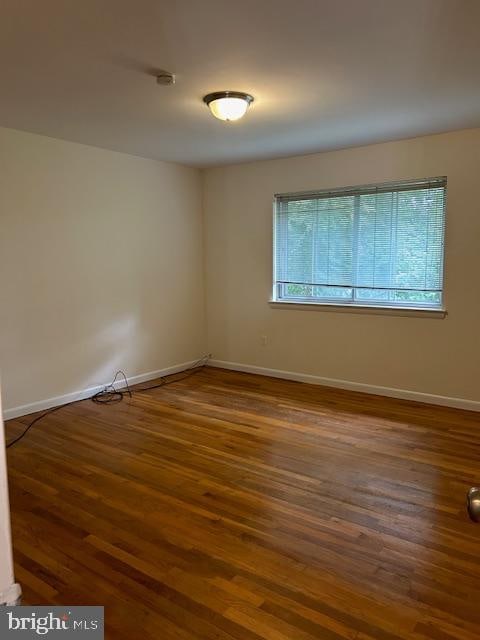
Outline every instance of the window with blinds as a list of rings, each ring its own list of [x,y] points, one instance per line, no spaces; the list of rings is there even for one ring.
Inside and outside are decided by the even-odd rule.
[[[442,300],[446,177],[423,180],[326,191],[313,193],[277,195],[275,199],[274,301],[330,303],[390,307],[442,308]]]

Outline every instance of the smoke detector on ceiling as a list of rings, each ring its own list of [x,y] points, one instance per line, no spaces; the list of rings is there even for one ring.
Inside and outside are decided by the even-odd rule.
[[[164,70],[159,70],[161,71],[157,72],[156,78],[157,80],[157,84],[165,86],[171,85],[175,84],[175,79],[176,81],[175,75],[169,72]]]

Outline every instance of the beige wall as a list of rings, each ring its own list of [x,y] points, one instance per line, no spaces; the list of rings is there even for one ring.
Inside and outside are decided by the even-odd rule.
[[[480,129],[458,132],[301,157],[251,163],[208,170],[204,175],[204,202],[206,250],[208,348],[215,359],[380,386],[480,401],[479,292],[480,256],[480,208],[477,194],[480,162]],[[273,308],[268,305],[272,287],[272,198],[274,193],[336,187],[439,175],[448,175],[445,293],[448,315],[445,319],[409,317]],[[267,335],[267,346],[261,344],[261,335]]]
[[[0,128],[0,368],[2,372],[4,405],[6,410],[106,383],[119,367],[132,376],[164,368],[200,357],[208,348],[218,360],[418,392],[479,401],[480,346],[477,334],[480,300],[478,292],[480,213],[475,193],[480,156],[480,129],[314,155],[211,169],[203,173],[204,230],[202,226],[202,188],[200,171]],[[439,319],[273,308],[267,304],[271,293],[272,229],[272,197],[274,193],[430,176],[448,175],[446,290],[447,319]],[[203,281],[206,270],[208,346],[205,340]],[[205,264],[202,260],[202,232],[205,237]]]
[[[2,374],[4,408],[9,409],[108,382],[119,367],[130,376],[193,360],[204,354],[205,342],[202,247],[201,184],[200,171],[172,164],[162,163],[6,129],[0,129],[0,366]]]

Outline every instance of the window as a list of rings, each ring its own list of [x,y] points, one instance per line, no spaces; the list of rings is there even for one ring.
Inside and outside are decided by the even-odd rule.
[[[431,309],[442,309],[443,257],[446,177],[425,180],[324,191],[314,193],[277,195],[275,199],[274,301],[385,307],[409,307]]]

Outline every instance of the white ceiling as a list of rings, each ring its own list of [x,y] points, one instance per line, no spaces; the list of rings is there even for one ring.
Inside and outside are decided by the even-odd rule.
[[[2,0],[0,30],[0,125],[158,159],[202,166],[305,153],[480,125],[480,0],[40,0]],[[254,94],[255,102],[242,122],[226,123],[214,119],[201,99],[205,93],[224,89],[239,90]],[[178,75],[175,87],[158,87],[152,73],[163,67]]]

